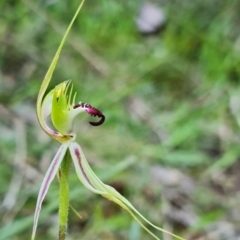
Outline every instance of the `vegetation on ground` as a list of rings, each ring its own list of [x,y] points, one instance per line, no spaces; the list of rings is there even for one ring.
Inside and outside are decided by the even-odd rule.
[[[239,84],[240,74],[239,1],[200,0],[166,1],[155,1],[156,6],[161,7],[166,15],[166,24],[161,31],[152,35],[142,35],[137,29],[136,20],[143,1],[87,0],[72,30],[64,48],[52,81],[52,86],[70,78],[78,92],[77,100],[89,103],[101,110],[106,117],[105,123],[97,128],[93,128],[88,124],[89,116],[79,116],[75,125],[78,136],[77,140],[81,145],[89,162],[102,180],[113,186],[126,197],[149,219],[156,224],[188,239],[219,239],[234,240],[239,237],[240,207],[239,187],[240,125],[240,91]],[[13,1],[1,0],[0,5],[0,148],[0,240],[7,239],[17,240],[30,238],[34,211],[38,192],[43,176],[56,150],[59,146],[41,131],[37,122],[35,108],[36,98],[40,84],[65,30],[80,1],[74,0],[33,1],[29,0]],[[81,186],[74,171],[70,173],[71,204],[83,218],[79,218],[71,209],[68,233],[68,239],[106,239],[147,240],[151,238],[133,221],[129,215],[113,204],[91,193]],[[58,192],[58,181],[55,179],[45,200],[40,218],[37,239],[55,239],[57,230]]]

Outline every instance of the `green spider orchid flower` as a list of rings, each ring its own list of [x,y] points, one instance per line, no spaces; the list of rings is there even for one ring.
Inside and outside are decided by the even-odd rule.
[[[75,142],[76,135],[73,130],[73,123],[75,118],[78,114],[86,112],[92,116],[98,117],[101,119],[96,122],[90,122],[91,125],[96,126],[100,125],[104,122],[105,118],[102,112],[88,104],[82,103],[75,103],[76,94],[73,94],[73,89],[71,81],[66,81],[58,85],[44,97],[46,91],[57,63],[58,59],[67,36],[83,4],[84,0],[79,6],[66,32],[52,61],[41,86],[38,96],[37,103],[37,114],[39,122],[43,130],[51,137],[61,143],[60,147],[52,161],[46,173],[40,188],[38,196],[34,218],[32,236],[31,240],[35,239],[38,220],[42,204],[51,183],[61,168],[61,164],[66,156],[71,159],[76,171],[78,177],[84,186],[91,191],[104,197],[116,203],[124,209],[150,234],[156,239],[160,239],[147,229],[144,222],[156,229],[169,234],[179,239],[185,240],[184,239],[154,225],[141,215],[128,200],[119,193],[112,187],[105,184],[96,176],[89,165],[79,144]],[[52,124],[55,129],[53,129],[47,124],[47,117],[51,117]],[[59,237],[59,239],[65,239],[65,235],[63,238]],[[60,170],[60,179],[62,178]]]

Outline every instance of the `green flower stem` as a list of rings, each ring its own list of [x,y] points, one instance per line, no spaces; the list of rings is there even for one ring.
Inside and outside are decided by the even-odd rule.
[[[65,155],[61,164],[60,174],[60,178],[59,180],[60,184],[59,197],[59,240],[64,240],[65,238],[67,226],[68,217],[69,205],[69,194],[68,179],[69,171],[71,163],[71,160],[69,151],[67,150],[66,154]]]

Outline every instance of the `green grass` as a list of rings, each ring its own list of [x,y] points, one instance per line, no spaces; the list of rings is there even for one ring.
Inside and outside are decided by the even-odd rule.
[[[240,93],[239,14],[240,5],[238,1],[189,1],[161,1],[168,20],[165,29],[158,35],[147,37],[138,33],[135,23],[140,1],[87,0],[71,32],[63,51],[52,81],[51,86],[67,79],[72,79],[78,93],[77,100],[87,102],[103,111],[107,119],[103,126],[95,128],[88,126],[88,116],[80,116],[75,124],[78,140],[91,164],[101,178],[110,184],[118,184],[126,195],[143,214],[158,225],[170,224],[175,233],[190,238],[193,233],[203,234],[202,229],[228,217],[228,222],[237,227],[240,220],[230,214],[233,209],[239,209],[238,202],[237,174],[229,174],[230,169],[236,168],[240,153],[239,142]],[[58,146],[41,132],[36,120],[35,105],[38,90],[45,73],[79,1],[28,1],[4,1],[0,2],[1,15],[0,20],[0,150],[0,205],[9,191],[10,182],[17,173],[21,179],[21,186],[15,203],[11,209],[0,208],[0,239],[28,239],[31,233],[32,221],[37,194],[44,171]],[[84,219],[79,219],[70,210],[69,239],[128,239],[141,240],[151,239],[145,232],[138,228],[128,215],[106,200],[94,195],[83,188],[72,170],[70,186],[72,204],[82,215]],[[171,204],[164,194],[168,189],[158,182],[154,182],[151,176],[151,169],[156,166],[177,169],[196,183],[192,195],[184,198],[180,205],[189,204],[199,219],[191,226],[184,226],[163,217],[164,204]],[[57,206],[58,182],[54,181],[44,203],[37,235],[37,239],[57,239]],[[23,171],[14,160],[19,142],[24,138],[18,131],[16,121],[23,122],[27,155],[22,162]],[[206,199],[204,190],[209,193]],[[180,189],[177,185],[175,192]]]

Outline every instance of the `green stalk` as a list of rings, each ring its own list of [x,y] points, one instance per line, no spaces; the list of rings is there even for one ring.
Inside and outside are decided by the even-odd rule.
[[[60,184],[59,195],[59,240],[65,240],[66,231],[67,227],[68,218],[69,204],[69,195],[68,178],[71,161],[69,150],[68,149],[61,164],[60,174],[59,179]]]

